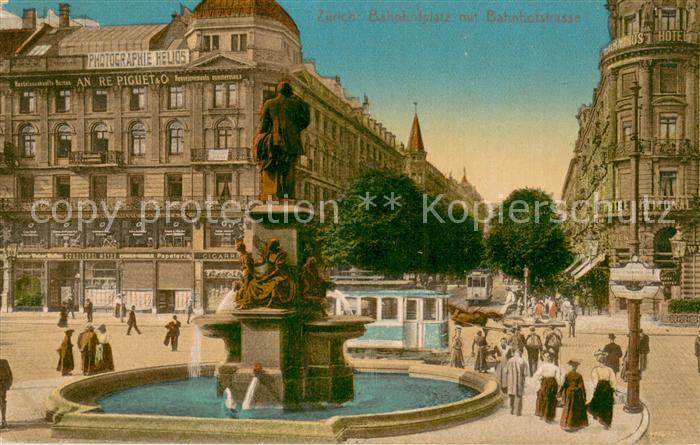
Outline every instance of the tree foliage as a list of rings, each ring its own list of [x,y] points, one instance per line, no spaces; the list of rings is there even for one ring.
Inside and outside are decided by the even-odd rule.
[[[343,199],[338,202],[339,223],[326,225],[321,236],[325,259],[337,265],[351,265],[394,276],[409,272],[441,273],[461,276],[466,269],[475,267],[480,263],[483,253],[483,240],[480,231],[476,229],[470,216],[458,223],[452,222],[447,218],[447,206],[436,206],[437,218],[429,216],[424,220],[423,204],[434,202],[429,197],[425,197],[408,177],[393,175],[373,169],[367,169],[357,177]],[[392,196],[398,201],[392,208],[390,200]],[[453,215],[462,215],[459,210],[454,210]]]
[[[490,233],[486,243],[489,263],[511,277],[524,278],[525,266],[529,269],[533,289],[543,289],[554,285],[556,275],[570,264],[573,257],[567,245],[566,237],[557,216],[552,198],[542,190],[526,188],[514,190],[496,211],[493,218]]]

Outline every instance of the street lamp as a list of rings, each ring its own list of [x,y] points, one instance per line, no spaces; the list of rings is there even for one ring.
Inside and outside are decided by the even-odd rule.
[[[680,231],[676,231],[676,234],[670,239],[671,245],[672,255],[674,259],[681,260],[685,257],[687,243]]]

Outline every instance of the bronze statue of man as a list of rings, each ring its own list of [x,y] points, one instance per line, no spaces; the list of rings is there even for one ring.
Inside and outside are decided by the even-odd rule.
[[[294,199],[295,181],[294,168],[297,160],[303,152],[301,133],[310,124],[310,114],[308,105],[298,96],[293,93],[291,84],[284,79],[277,86],[277,93],[275,97],[265,102],[261,113],[260,128],[255,140],[255,158],[261,170],[261,200]]]

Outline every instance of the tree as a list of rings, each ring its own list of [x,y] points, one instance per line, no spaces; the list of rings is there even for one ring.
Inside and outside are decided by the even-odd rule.
[[[526,188],[513,191],[496,211],[491,221],[491,231],[486,243],[488,260],[491,265],[498,268],[508,275],[523,279],[525,267],[529,268],[533,289],[537,290],[552,286],[558,273],[570,264],[573,257],[567,245],[565,234],[555,212],[555,206],[551,196],[541,190]]]
[[[324,256],[328,261],[340,265],[353,265],[387,275],[394,276],[409,272],[443,273],[453,275],[462,275],[466,269],[474,267],[480,263],[483,252],[482,234],[474,226],[472,218],[463,216],[459,209],[454,211],[454,222],[449,219],[444,204],[436,210],[440,218],[429,217],[423,222],[424,197],[409,177],[393,175],[369,168],[357,177],[343,199],[338,204],[339,223],[325,226],[321,234]],[[392,197],[396,200],[392,206]],[[429,203],[433,200],[426,197]]]

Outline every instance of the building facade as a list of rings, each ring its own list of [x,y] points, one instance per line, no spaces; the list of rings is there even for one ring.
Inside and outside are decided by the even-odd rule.
[[[240,265],[232,247],[243,236],[243,208],[258,196],[259,178],[251,151],[263,102],[274,95],[277,82],[287,78],[311,107],[311,125],[303,134],[305,152],[297,166],[297,197],[315,202],[337,198],[358,170],[369,165],[399,174],[404,170],[404,149],[394,136],[369,114],[369,102],[346,96],[339,79],[320,76],[311,61],[303,61],[299,31],[293,19],[273,0],[204,0],[192,11],[185,9],[168,24],[96,27],[71,19],[69,5],[61,4],[57,20],[37,20],[35,9],[24,10],[21,29],[0,30],[0,165],[0,197],[4,242],[2,310],[36,309],[55,310],[69,297],[81,306],[88,298],[98,307],[111,307],[118,291],[136,309],[163,312],[182,310],[192,297],[198,310],[213,311],[236,284]]]
[[[582,106],[577,115],[580,126],[578,138],[563,189],[563,197],[570,213],[576,208],[577,222],[570,222],[568,229],[580,253],[584,250],[584,239],[593,237],[611,266],[631,260],[632,252],[639,250],[639,259],[647,264],[663,269],[664,290],[658,301],[644,302],[643,310],[655,311],[664,299],[700,296],[700,235],[697,228],[700,205],[698,97],[700,86],[698,64],[700,57],[698,0],[637,1],[625,0],[608,0],[610,44],[601,51],[600,67],[601,77],[590,104]],[[682,258],[673,258],[671,238],[679,234],[688,245]],[[610,295],[610,308],[612,312],[625,309],[625,300],[616,300]],[[639,196],[637,229],[632,219],[635,196]]]

